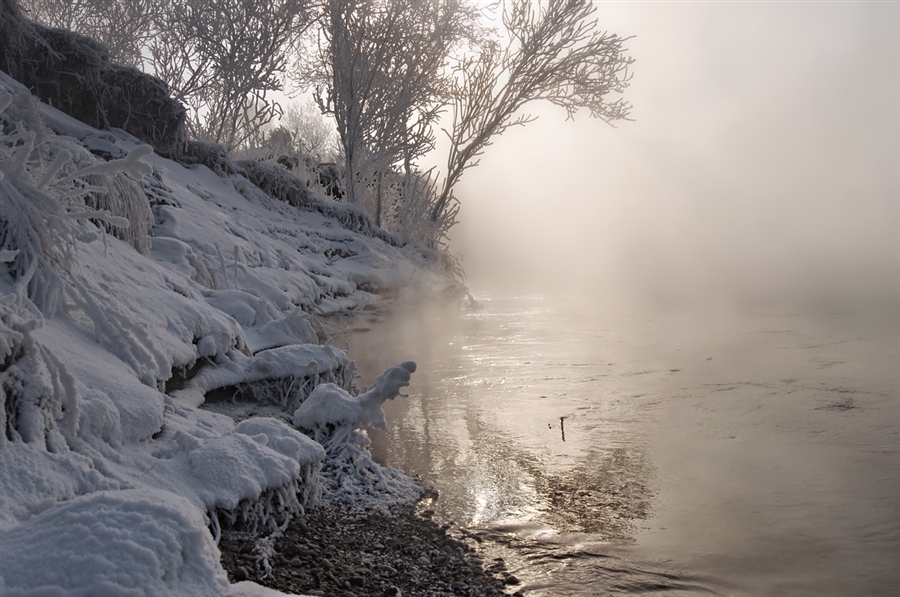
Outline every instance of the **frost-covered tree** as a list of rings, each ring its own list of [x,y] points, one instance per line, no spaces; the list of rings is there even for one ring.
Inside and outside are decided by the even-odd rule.
[[[72,30],[101,41],[105,44],[116,61],[140,68],[144,65],[145,56],[143,52],[165,17],[169,0],[20,0],[28,17],[51,27]]]
[[[630,80],[629,66],[634,60],[625,55],[623,44],[628,39],[600,30],[595,15],[596,8],[590,0],[550,0],[535,3],[530,0],[514,0],[504,5],[502,17],[504,40],[485,45],[479,54],[463,57],[457,66],[452,91],[452,124],[448,131],[450,147],[442,190],[433,207],[431,217],[436,222],[455,217],[456,209],[452,192],[465,170],[478,164],[478,158],[494,137],[513,126],[524,125],[535,119],[519,110],[528,102],[544,99],[565,109],[569,118],[585,107],[592,116],[610,123],[628,117],[630,105],[620,98],[608,98],[625,90]]]
[[[38,21],[51,26],[71,29],[99,40],[108,46],[114,59],[139,68],[157,76],[168,84],[173,96],[189,108],[188,128],[193,138],[219,143],[229,151],[243,146],[255,132],[280,114],[280,108],[271,93],[283,90],[283,78],[302,32],[310,25],[311,0],[22,0],[27,11]]]
[[[303,155],[319,161],[332,161],[339,150],[339,143],[333,119],[326,118],[318,109],[317,105],[311,98],[301,103],[293,103],[287,106],[281,124],[292,134],[296,149]]]
[[[346,167],[348,200],[366,206],[378,225],[393,227],[436,246],[456,222],[459,205],[452,192],[466,169],[473,167],[492,138],[510,127],[529,123],[533,118],[520,112],[523,106],[534,100],[547,100],[564,108],[570,118],[583,109],[609,123],[628,117],[630,106],[620,98],[610,98],[628,87],[630,58],[625,55],[624,38],[600,30],[591,0],[512,0],[503,3],[497,31],[485,35],[484,14],[459,1],[397,0],[326,1],[322,19],[319,64],[300,79],[316,89],[321,108],[335,117]],[[436,148],[433,127],[443,110],[449,110],[453,117],[446,130],[450,148],[443,176],[416,167],[420,158]],[[390,175],[390,186],[382,183]]]
[[[393,0],[380,2],[372,0],[328,0],[321,17],[322,42],[317,63],[301,75],[301,81],[314,86],[321,109],[335,117],[347,173],[346,187],[350,202],[362,203],[367,182],[374,187],[377,196],[373,210],[377,224],[381,222],[382,174],[394,165],[402,165],[408,173],[415,160],[434,148],[434,134],[432,128],[449,96],[445,68],[452,51],[477,32],[477,11],[461,0]]]
[[[314,100],[307,97],[304,101],[294,101],[287,104],[281,117],[277,122],[259,132],[263,135],[262,143],[270,147],[278,154],[289,153],[318,162],[332,162],[340,151],[336,128],[332,119],[322,114]]]
[[[271,93],[283,90],[283,77],[296,43],[309,24],[309,2],[305,0],[171,0],[170,11],[167,19],[168,29],[159,31],[150,44],[150,55],[157,75],[170,83],[176,96],[192,108],[191,131],[195,138],[218,143],[231,150],[242,146],[258,128],[270,122],[281,112]]]

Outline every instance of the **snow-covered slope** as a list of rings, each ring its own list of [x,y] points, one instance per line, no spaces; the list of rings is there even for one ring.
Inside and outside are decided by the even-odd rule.
[[[38,102],[20,85],[0,72],[0,450],[0,593],[7,595],[54,594],[99,595],[185,595],[264,594],[253,584],[230,585],[219,563],[216,541],[221,522],[237,523],[264,533],[276,533],[289,517],[338,486],[346,497],[378,491],[399,500],[414,499],[419,488],[397,471],[380,469],[367,459],[366,440],[355,427],[383,422],[379,404],[397,394],[415,368],[411,362],[388,371],[373,391],[356,398],[348,394],[354,370],[343,350],[316,344],[316,317],[366,308],[379,302],[379,293],[431,293],[454,284],[421,249],[377,231],[351,208],[313,197],[303,209],[271,197],[239,173],[220,175],[201,165],[187,167],[161,158],[126,133],[94,130]],[[348,409],[326,404],[328,422],[302,433],[290,422],[317,420],[306,411],[293,415],[312,390],[324,382],[336,401],[359,403]],[[203,404],[211,390],[227,397],[215,412]],[[327,477],[354,471],[358,478],[339,483]]]

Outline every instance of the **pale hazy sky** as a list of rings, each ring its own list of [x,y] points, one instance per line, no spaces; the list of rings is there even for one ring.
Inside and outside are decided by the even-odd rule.
[[[598,2],[601,28],[635,38],[627,43],[635,62],[633,83],[626,93],[636,119],[613,128],[584,116],[571,123],[555,108],[533,104],[529,111],[540,116],[538,122],[508,132],[487,149],[480,166],[467,172],[456,193],[464,205],[453,240],[475,287],[505,276],[517,280],[578,277],[630,293],[667,296],[874,287],[900,285],[900,2]]]

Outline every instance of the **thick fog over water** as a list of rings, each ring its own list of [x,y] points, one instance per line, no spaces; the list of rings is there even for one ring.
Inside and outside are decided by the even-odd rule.
[[[602,3],[598,10],[604,30],[636,37],[627,44],[635,60],[633,81],[625,96],[633,103],[633,122],[621,122],[615,129],[581,114],[573,123],[552,106],[531,105],[539,121],[510,131],[488,148],[479,167],[466,172],[458,192],[463,205],[454,240],[473,288],[507,286],[541,290],[588,283],[610,297],[662,307],[727,305],[763,299],[855,298],[897,293],[900,277],[900,5],[893,3],[645,3]]]

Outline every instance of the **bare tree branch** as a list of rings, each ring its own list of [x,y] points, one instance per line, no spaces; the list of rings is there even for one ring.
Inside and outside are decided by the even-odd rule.
[[[515,0],[506,5],[502,18],[507,40],[505,45],[489,44],[478,56],[463,58],[456,67],[457,74],[452,87],[453,124],[447,132],[451,145],[443,187],[432,214],[434,220],[452,204],[452,190],[466,170],[479,164],[476,159],[490,143],[491,137],[501,134],[510,127],[525,125],[535,119],[529,115],[515,116],[526,103],[537,100],[546,100],[565,109],[570,119],[581,109],[588,109],[591,116],[609,123],[628,117],[630,105],[622,99],[608,100],[609,93],[622,93],[630,81],[629,67],[634,60],[624,55],[623,44],[629,39],[598,30],[594,17],[595,8],[589,0],[550,0],[536,4],[527,0]]]

